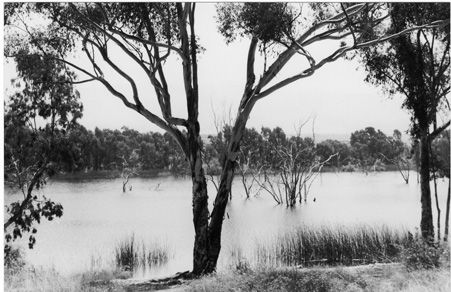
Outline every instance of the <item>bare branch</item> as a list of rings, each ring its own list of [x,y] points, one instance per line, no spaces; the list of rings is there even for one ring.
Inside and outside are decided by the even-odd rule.
[[[433,131],[430,135],[429,133],[429,140],[432,141],[442,132],[450,125],[450,121],[447,122]]]
[[[344,8],[343,3],[340,3],[342,9],[344,14],[345,14],[347,20],[348,26],[351,32],[353,37],[354,45],[358,42],[357,41],[352,25],[353,24],[349,16]]]
[[[371,46],[381,42],[387,41],[409,32],[424,28],[441,27],[449,24],[449,20],[445,20],[435,21],[429,24],[419,26],[415,26],[404,30],[400,32],[388,35],[369,41],[351,46],[343,47],[339,48],[330,55],[311,68],[306,69],[300,73],[291,77],[285,79],[281,81],[264,91],[254,96],[255,99],[259,99],[264,97],[281,88],[302,78],[312,75],[315,71],[327,63],[334,61],[345,54],[347,52],[354,50]]]

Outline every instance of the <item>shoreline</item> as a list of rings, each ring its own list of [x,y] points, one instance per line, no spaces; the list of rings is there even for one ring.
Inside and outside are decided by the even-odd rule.
[[[83,172],[84,171],[68,173],[59,173],[51,177],[50,179],[56,181],[64,181],[85,180],[108,179],[114,179],[121,178],[122,171],[118,170],[95,170]],[[135,178],[153,178],[173,176],[176,177],[182,177],[189,176],[189,172],[183,173],[179,173],[175,174],[167,170],[145,170],[138,173],[130,176],[130,177]],[[320,173],[330,173],[334,172],[339,173],[353,173],[351,172],[360,173],[365,173],[365,170],[357,168],[349,169],[344,167],[328,167],[326,166],[321,169]],[[393,165],[386,165],[384,169],[379,169],[372,171],[367,171],[367,173],[373,173],[397,171],[399,170]],[[220,175],[220,172],[214,173],[210,175]],[[416,171],[414,169],[410,169],[411,173]]]
[[[5,286],[10,291],[32,291],[31,288],[43,291],[93,291],[98,292],[115,291],[119,292],[134,291],[229,291],[385,291],[424,291],[445,292],[451,288],[450,268],[446,264],[440,268],[409,270],[400,262],[391,263],[377,263],[365,265],[349,266],[315,266],[306,268],[286,267],[277,268],[271,267],[241,270],[232,270],[225,272],[219,272],[193,279],[184,279],[176,275],[168,278],[139,280],[130,278],[124,273],[120,274],[104,271],[88,271],[82,274],[67,276],[62,276],[56,271],[31,268],[6,279]]]

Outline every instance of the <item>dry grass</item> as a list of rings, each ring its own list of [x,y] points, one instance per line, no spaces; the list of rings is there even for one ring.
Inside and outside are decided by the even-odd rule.
[[[24,267],[21,271],[13,273],[9,273],[5,271],[4,291],[25,292],[94,292],[109,291],[108,284],[110,280],[119,278],[124,276],[122,273],[113,271],[104,271],[86,272],[82,274],[71,276],[63,276],[53,269],[39,269],[31,267]]]
[[[220,273],[191,282],[185,291],[311,291],[382,291],[386,292],[393,291],[450,291],[451,287],[450,280],[450,271],[446,269],[420,270],[409,273],[402,264],[375,264],[373,265],[346,267],[322,267],[298,269],[278,269],[272,268],[260,269],[253,271]]]
[[[399,291],[421,291],[440,292],[451,291],[450,273],[449,269],[442,269],[420,270],[409,272],[402,264],[375,264],[362,266],[344,267],[315,267],[298,269],[290,268],[268,268],[253,270],[218,273],[210,276],[203,277],[169,291],[215,291],[219,292],[226,291],[309,291],[313,292],[358,291],[378,291],[382,292]],[[92,292],[115,291],[119,292],[128,291],[126,287],[116,285],[111,280],[121,276],[111,272],[101,272],[87,273],[70,277],[63,277],[53,270],[24,269],[21,273],[13,275],[5,275],[4,291],[45,292]]]

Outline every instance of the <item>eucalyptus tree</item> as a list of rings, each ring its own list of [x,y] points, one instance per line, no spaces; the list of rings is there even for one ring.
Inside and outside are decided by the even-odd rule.
[[[196,3],[26,3],[6,7],[7,56],[14,57],[18,54],[15,44],[20,41],[27,46],[28,51],[44,57],[53,55],[55,60],[77,71],[84,79],[78,79],[73,82],[96,82],[102,85],[128,108],[133,110],[171,135],[177,142],[189,162],[193,186],[192,193],[193,220],[195,233],[193,259],[193,275],[211,272],[215,269],[221,247],[221,233],[223,220],[246,122],[256,102],[285,86],[313,74],[326,64],[334,61],[350,51],[373,45],[419,28],[411,27],[386,34],[383,23],[389,19],[390,7],[383,3],[343,4],[308,4],[298,9],[296,5],[281,3],[231,3],[218,5],[218,20],[220,32],[230,41],[239,36],[249,39],[246,80],[222,167],[222,172],[212,211],[209,215],[207,187],[202,161],[202,144],[198,119],[199,112],[198,55],[202,50],[196,35]],[[177,61],[183,73],[184,95],[186,102],[186,117],[178,117],[173,114],[172,107],[173,101],[165,70],[165,62],[170,59]],[[279,81],[275,79],[286,65],[298,61],[295,56],[306,59],[308,65],[297,74]],[[126,69],[132,64],[144,73],[147,83],[153,88],[154,94],[140,91],[136,80]],[[330,39],[337,47],[326,57],[316,59],[309,51],[309,46],[316,44],[330,45]],[[263,70],[257,81],[254,64],[258,55],[257,47],[264,52],[271,50],[273,54],[263,54]],[[130,89],[129,94],[114,84],[107,72],[113,72],[125,81]],[[156,99],[158,108],[151,108],[142,101],[152,96]],[[71,53],[80,49],[84,55],[86,63],[79,58],[71,58]],[[128,58],[129,63],[124,64],[117,61],[117,51]],[[24,19],[24,15],[29,19],[42,18],[33,25]],[[431,26],[442,25],[441,20]],[[429,23],[420,27],[431,27]]]
[[[29,55],[20,50],[16,57],[18,77],[12,81],[16,91],[5,100],[4,125],[4,163],[5,184],[17,191],[21,192],[23,196],[5,206],[5,220],[4,225],[5,241],[4,250],[6,255],[10,250],[10,243],[29,232],[29,248],[33,248],[36,241],[34,235],[37,231],[37,225],[44,219],[52,220],[57,217],[61,217],[63,213],[62,205],[40,195],[36,191],[45,185],[48,177],[54,174],[63,163],[69,150],[67,146],[68,132],[82,115],[82,106],[79,100],[79,94],[68,81],[75,75],[52,58],[43,58],[34,54]]]
[[[437,27],[423,27],[415,31],[390,40],[389,42],[368,48],[364,51],[363,56],[365,67],[368,73],[366,81],[383,87],[389,95],[400,94],[404,97],[403,105],[411,114],[411,135],[419,141],[421,198],[422,211],[420,224],[423,237],[434,237],[434,229],[431,203],[430,178],[430,142],[449,125],[449,121],[437,127],[437,113],[440,107],[449,107],[446,98],[450,91],[449,82],[449,73],[450,57],[449,53],[450,41],[449,25],[450,7],[448,3],[412,3],[408,4],[400,3],[393,3],[390,10],[391,20],[389,31],[394,32],[402,30],[413,25],[421,25],[441,19],[446,19],[445,25]],[[434,129],[430,131],[431,125]]]

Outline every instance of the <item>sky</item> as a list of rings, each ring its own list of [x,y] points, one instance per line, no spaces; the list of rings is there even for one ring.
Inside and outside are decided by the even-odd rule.
[[[402,97],[389,98],[381,89],[364,82],[365,72],[357,61],[340,59],[321,68],[312,76],[298,81],[277,91],[256,103],[247,125],[255,128],[280,126],[287,134],[295,133],[296,127],[306,120],[311,120],[302,131],[311,132],[314,118],[314,129],[316,134],[333,136],[340,135],[349,136],[353,131],[371,126],[391,135],[396,128],[404,133],[408,130],[410,122],[408,112],[401,108]],[[196,29],[201,45],[206,49],[199,57],[199,119],[202,134],[216,133],[215,120],[230,120],[234,117],[244,88],[247,52],[250,40],[244,39],[228,45],[217,30],[214,3],[199,3],[196,9]],[[119,129],[124,126],[143,132],[160,130],[137,113],[125,107],[122,102],[107,91],[101,84],[91,82],[75,86],[81,95],[81,100],[84,106],[84,113],[80,123],[89,129],[102,128]],[[166,63],[166,73],[173,102],[174,116],[187,117],[180,61],[175,57]],[[137,81],[143,103],[159,114],[154,92],[137,66],[118,51],[116,62],[124,67]],[[278,80],[285,76],[289,76],[307,68],[305,60],[294,58]],[[310,53],[314,56],[323,56],[337,48],[336,43],[326,42],[316,46],[312,45]],[[131,92],[129,85],[111,72],[106,72],[113,84],[124,92]],[[4,79],[5,91],[9,90],[9,80],[15,76],[14,63],[5,64]],[[71,57],[90,68],[80,53]]]

